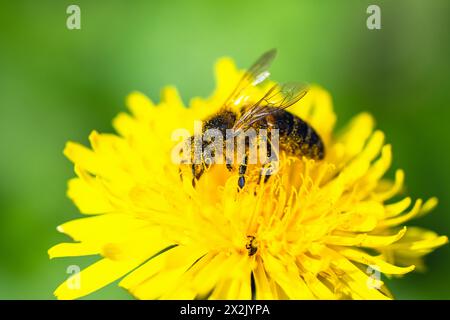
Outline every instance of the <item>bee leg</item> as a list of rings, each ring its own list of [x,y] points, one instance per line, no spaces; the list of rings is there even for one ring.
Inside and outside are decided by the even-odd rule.
[[[234,161],[234,156],[230,158],[226,153],[224,156],[225,157],[225,161],[226,167],[230,172],[234,169],[233,165]]]
[[[181,181],[183,181],[183,169],[182,171],[181,167],[182,166],[178,167],[178,171],[179,175]],[[187,164],[187,161],[185,160],[181,160],[180,165],[184,165],[183,166]]]
[[[199,180],[202,175],[204,171],[204,167],[205,166],[201,165],[192,164],[191,168],[193,177],[192,181],[192,185],[195,189],[196,184],[196,180]]]
[[[243,162],[239,167],[239,171],[238,188],[239,186],[238,190],[242,189],[244,187],[245,183],[245,179],[244,175],[245,175],[247,168],[248,157],[247,153],[244,157]]]
[[[229,154],[228,149],[229,148],[234,151],[234,138],[231,140],[230,141],[228,137],[226,141],[224,141],[224,149],[223,156],[225,159],[226,168],[231,172],[234,168],[233,166],[235,157],[234,152],[232,153],[234,154]],[[230,145],[231,143],[231,147]]]
[[[269,179],[271,175],[270,174],[266,174],[264,177],[264,183],[266,183]]]
[[[258,184],[260,184],[263,174],[264,176],[264,183],[266,183],[269,179],[273,172],[272,172],[276,162],[278,161],[278,157],[276,154],[276,159],[272,159],[271,161],[264,164],[260,171],[260,173],[258,179]],[[272,145],[270,142],[267,146],[267,158],[271,160],[272,149]]]
[[[229,170],[227,171],[232,171],[233,169],[233,159],[231,159],[225,156],[225,158],[226,168]]]
[[[271,174],[266,173],[270,171],[269,166],[270,168],[270,163],[266,164],[261,168],[258,178],[258,180],[257,184],[260,184],[262,179],[262,176],[264,176],[264,183],[266,183],[269,179],[271,175]]]
[[[196,182],[195,179],[196,181],[195,175],[196,177],[196,168],[195,170],[196,165],[194,164],[192,164],[191,167],[193,177],[192,180],[192,185],[195,189]]]
[[[266,183],[273,174],[278,170],[278,164],[279,166],[278,159],[276,160],[274,160],[268,163],[266,168],[265,170],[264,179],[264,183]]]
[[[181,168],[178,168],[178,170],[179,176],[181,181],[183,181],[183,177]]]

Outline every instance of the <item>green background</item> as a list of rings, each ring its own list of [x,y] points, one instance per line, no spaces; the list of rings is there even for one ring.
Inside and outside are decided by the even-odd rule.
[[[370,111],[394,148],[394,168],[405,168],[408,192],[414,197],[438,197],[441,203],[432,214],[413,223],[450,235],[449,159],[450,115],[450,32],[450,1],[244,1],[222,1],[38,1],[11,1],[0,5],[0,268],[0,299],[51,299],[55,287],[67,277],[66,269],[69,264],[89,265],[93,258],[48,260],[47,248],[67,238],[54,229],[58,224],[80,216],[65,194],[67,180],[74,175],[72,164],[62,156],[62,150],[67,139],[86,143],[90,130],[112,132],[111,119],[124,108],[124,98],[131,90],[140,90],[158,101],[160,88],[168,84],[177,85],[185,102],[194,95],[207,96],[213,88],[213,63],[219,56],[230,55],[242,67],[246,67],[265,50],[276,46],[280,53],[272,69],[272,76],[276,81],[297,80],[321,84],[333,94],[339,127],[360,111]],[[450,299],[450,250],[448,244],[427,257],[428,272],[389,281],[389,286],[398,299]],[[67,30],[66,25],[66,9],[69,4],[78,4],[81,9],[81,30]],[[375,3],[381,7],[382,30],[367,30],[367,6]],[[126,292],[113,284],[87,298],[130,298]]]

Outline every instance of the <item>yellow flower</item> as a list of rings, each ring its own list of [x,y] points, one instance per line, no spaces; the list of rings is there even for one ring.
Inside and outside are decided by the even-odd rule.
[[[383,299],[392,297],[377,274],[402,275],[421,265],[422,256],[447,242],[447,237],[414,227],[404,227],[405,223],[430,211],[438,203],[435,198],[413,203],[409,197],[389,201],[402,191],[404,172],[397,170],[394,182],[382,179],[391,164],[391,146],[384,143],[384,133],[374,130],[373,118],[367,112],[356,116],[340,134],[333,134],[335,118],[329,93],[314,85],[305,97],[289,109],[316,129],[325,143],[326,157],[322,161],[294,158],[282,153],[280,171],[265,183],[259,184],[250,177],[256,173],[250,169],[245,189],[237,192],[237,172],[229,172],[224,165],[216,165],[203,175],[194,188],[189,179],[180,179],[178,166],[171,161],[171,151],[174,145],[171,135],[176,128],[192,129],[194,120],[201,120],[218,111],[242,74],[229,59],[221,59],[216,66],[217,89],[209,99],[194,98],[186,109],[174,88],[164,88],[160,104],[155,105],[141,93],[131,93],[126,102],[132,114],[120,113],[113,122],[119,135],[93,132],[90,136],[91,149],[70,141],[63,152],[75,165],[76,178],[69,181],[68,194],[82,213],[91,216],[65,223],[57,228],[76,242],[60,243],[49,250],[50,257],[100,255],[99,261],[80,272],[80,287],[67,286],[71,278],[56,289],[55,294],[59,299],[72,299],[84,296],[120,278],[119,285],[140,299],[191,299],[195,298],[230,299]],[[254,100],[263,93],[254,88]]]

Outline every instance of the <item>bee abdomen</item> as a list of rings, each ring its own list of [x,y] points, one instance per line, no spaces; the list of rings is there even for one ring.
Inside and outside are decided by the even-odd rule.
[[[298,117],[294,116],[294,127],[291,136],[296,143],[296,150],[302,155],[315,159],[323,159],[324,155],[324,146],[322,140],[318,134],[309,124]]]
[[[305,156],[314,159],[323,159],[325,151],[322,140],[316,131],[306,122],[300,118],[285,110],[280,110],[274,115],[275,127],[279,129],[280,139],[280,147],[284,148],[289,153],[296,156]]]

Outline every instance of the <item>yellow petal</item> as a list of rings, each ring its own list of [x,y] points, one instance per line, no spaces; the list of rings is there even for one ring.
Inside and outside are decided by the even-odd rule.
[[[126,103],[128,107],[135,117],[139,119],[147,119],[149,118],[151,113],[154,106],[154,105],[150,99],[142,93],[136,91],[129,94],[126,100]]]
[[[55,296],[59,299],[76,299],[89,294],[105,286],[121,277],[143,262],[139,260],[119,261],[112,261],[108,259],[102,259],[83,270],[77,275],[73,275],[58,287],[54,293]],[[79,279],[79,285],[74,285],[74,280]]]
[[[432,231],[417,227],[409,227],[406,233],[404,238],[399,241],[391,246],[390,245],[390,249],[397,250],[404,250],[404,253],[409,253],[412,255],[419,253],[423,253],[423,251],[428,251],[437,247],[447,243],[449,239],[445,236],[440,236]]]
[[[254,271],[254,275],[256,292],[256,299],[259,300],[270,300],[275,299],[275,295],[271,289],[270,283],[267,275],[264,269],[264,265],[258,258],[258,262],[257,266]]]
[[[60,257],[77,256],[81,256],[98,254],[101,251],[98,245],[94,243],[61,243],[54,246],[48,250],[48,252],[50,259]]]
[[[157,299],[164,295],[168,291],[172,290],[178,282],[181,275],[185,272],[185,268],[178,268],[167,270],[163,270],[159,273],[148,279],[130,291],[134,296],[140,299],[148,300],[152,300]]]
[[[166,86],[161,92],[161,101],[165,104],[167,108],[181,109],[185,108],[185,107],[178,92],[176,88],[172,86]]]
[[[154,257],[145,263],[122,280],[119,285],[127,289],[132,290],[137,287],[145,281],[165,268],[169,269],[175,269],[182,268],[186,271],[191,267],[193,263],[203,256],[204,252],[194,247],[188,247],[180,245],[176,247],[171,247],[166,251]]]
[[[397,216],[406,210],[411,204],[411,197],[407,197],[403,199],[402,200],[395,203],[391,204],[385,206],[386,217],[389,218]]]
[[[324,241],[328,244],[332,245],[345,246],[355,246],[375,248],[380,247],[388,246],[402,238],[406,231],[406,226],[397,233],[398,234],[388,236],[374,235],[370,235],[365,233],[361,234],[357,234],[337,235],[331,235],[324,238]]]
[[[370,266],[376,266],[380,272],[388,274],[404,274],[410,272],[414,270],[414,265],[407,267],[399,267],[391,264],[378,257],[371,256],[359,250],[346,248],[336,250],[341,254],[347,258],[353,261],[358,262]]]
[[[114,209],[110,202],[102,184],[99,180],[91,176],[81,168],[75,165],[75,170],[79,178],[69,179],[67,195],[77,206],[81,213],[88,214],[98,214],[107,213],[113,211]]]
[[[126,137],[127,138],[131,137],[133,133],[138,125],[134,119],[129,115],[125,113],[121,112],[113,119],[113,125],[115,129],[122,137]]]
[[[336,269],[336,272],[340,271],[340,278],[343,283],[351,289],[350,294],[355,296],[358,299],[390,299],[375,288],[378,286],[382,287],[383,282],[379,280],[370,278],[370,277],[359,269],[346,258],[335,251],[330,249],[323,250],[328,254],[333,257],[332,262]]]
[[[76,219],[65,223],[58,227],[58,231],[67,234],[77,241],[87,241],[98,242],[100,245],[119,240],[131,234],[136,230],[145,226],[149,223],[145,221],[137,219],[127,214],[112,213],[110,214],[100,215],[87,218]]]
[[[266,267],[268,273],[270,277],[274,279],[287,295],[291,299],[314,299],[314,296],[303,280],[297,272],[296,274],[293,270],[298,269],[295,267],[289,267],[289,265],[283,265],[279,260],[275,258],[270,255],[264,255],[264,263]]]
[[[336,299],[336,297],[334,293],[315,276],[313,274],[309,273],[304,273],[303,276],[307,285],[309,288],[317,298],[317,299],[324,300],[332,300]]]
[[[149,257],[174,244],[173,242],[166,239],[161,229],[153,227],[148,227],[136,230],[122,241],[117,241],[109,242],[102,246],[102,255],[114,261],[125,260],[130,260],[139,258],[143,256]]]
[[[343,134],[340,135],[337,140],[336,143],[344,146],[345,151],[345,155],[343,159],[340,159],[343,164],[344,164],[362,151],[367,139],[369,138],[372,132],[374,126],[374,122],[373,118],[370,114],[366,113],[361,113],[353,118],[350,124],[346,128]]]
[[[395,174],[395,180],[394,184],[393,184],[389,182],[388,185],[385,180],[383,184],[382,182],[384,181],[379,182],[379,183],[376,190],[375,191],[372,195],[372,197],[376,200],[380,201],[384,201],[391,198],[397,194],[402,189],[404,181],[404,174],[403,170],[397,170]]]
[[[66,146],[64,150],[64,155],[70,160],[74,163],[76,163],[79,167],[84,169],[94,174],[98,172],[100,165],[96,156],[94,152],[86,147],[74,142],[67,142]]]
[[[410,220],[417,215],[420,211],[422,203],[422,199],[418,199],[415,203],[412,209],[407,213],[400,216],[388,219],[381,221],[378,227],[380,228],[397,226],[404,223],[409,220]]]

